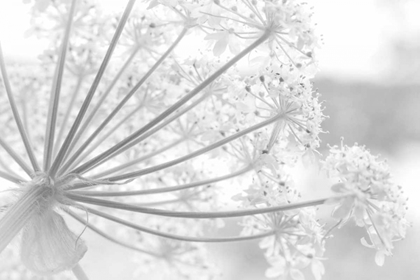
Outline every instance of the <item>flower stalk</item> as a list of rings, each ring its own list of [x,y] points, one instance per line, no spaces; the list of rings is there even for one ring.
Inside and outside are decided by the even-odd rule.
[[[31,78],[29,85],[24,84],[19,70],[9,79],[0,45],[0,66],[9,104],[25,149],[18,146],[7,122],[0,140],[5,156],[0,155],[0,177],[19,185],[7,191],[17,194],[15,203],[5,202],[0,208],[7,211],[0,220],[0,253],[21,232],[20,255],[23,264],[35,274],[49,276],[70,269],[78,280],[89,279],[79,264],[87,249],[80,232],[71,232],[61,214],[67,215],[109,241],[139,253],[136,257],[141,269],[172,268],[168,279],[177,278],[172,272],[177,271],[181,275],[213,277],[207,264],[203,244],[258,240],[269,266],[266,275],[288,279],[303,279],[303,269],[309,266],[315,279],[319,280],[325,271],[322,262],[328,234],[352,219],[360,226],[366,228],[370,240],[361,239],[363,245],[377,250],[376,261],[382,266],[385,256],[391,255],[394,241],[404,238],[407,225],[405,218],[406,202],[399,187],[391,181],[387,166],[362,147],[332,147],[323,165],[328,174],[340,180],[332,186],[334,197],[303,200],[294,185],[291,171],[298,161],[316,153],[320,145],[321,123],[325,118],[322,105],[310,79],[317,70],[316,52],[318,40],[311,21],[311,9],[299,1],[236,1],[234,6],[224,7],[217,1],[148,1],[135,10],[133,0],[129,0],[122,16],[109,15],[88,0],[68,3],[43,1],[33,6],[34,31],[54,39],[53,51],[42,56],[46,69],[58,54],[49,101],[38,98],[28,105],[26,91],[43,93],[48,82]],[[224,218],[239,218],[242,231],[238,236],[216,237],[206,234],[208,227],[218,227]],[[24,121],[23,125],[10,86],[14,80],[23,83]],[[317,217],[318,206],[333,204],[332,216],[340,221],[329,229]],[[241,187],[232,198],[239,209],[221,209],[220,199],[227,188],[235,190]],[[62,93],[70,92],[69,104],[62,116],[59,106]],[[50,31],[36,21],[45,15],[57,24]],[[27,130],[45,121],[42,135],[31,129],[32,144]],[[92,84],[85,90],[84,82],[96,71]],[[121,62],[110,71],[113,53]],[[38,113],[48,106],[48,115],[40,121]],[[103,92],[90,110],[96,92]],[[86,219],[79,216],[75,209],[86,212]],[[42,170],[38,165],[36,156],[43,158]],[[111,38],[109,47],[101,47]],[[56,140],[56,129],[62,125]],[[75,83],[65,84],[72,77]],[[31,177],[27,182],[21,174]],[[75,115],[74,123],[67,125]],[[115,225],[105,228],[107,222]],[[189,42],[198,41],[197,47]]]

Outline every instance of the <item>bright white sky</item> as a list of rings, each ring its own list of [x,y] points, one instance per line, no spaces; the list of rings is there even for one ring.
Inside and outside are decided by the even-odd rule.
[[[407,26],[420,29],[420,22],[417,14],[420,9],[420,1],[412,0],[308,0],[315,8],[315,18],[318,23],[319,31],[324,36],[324,46],[319,55],[321,70],[319,75],[350,79],[376,79],[381,74],[380,70],[388,64],[389,56],[383,47],[394,33],[409,32]],[[28,5],[24,5],[22,0],[0,0],[0,38],[5,54],[17,58],[34,58],[43,50],[43,43],[33,37],[25,38],[23,33],[29,28]],[[113,9],[119,8],[125,1],[117,0],[101,0],[100,3],[107,2],[109,7]],[[387,9],[387,3],[393,3],[393,9]],[[405,26],[405,30],[397,30],[403,26]],[[399,14],[395,10],[399,11],[400,18],[394,16]]]

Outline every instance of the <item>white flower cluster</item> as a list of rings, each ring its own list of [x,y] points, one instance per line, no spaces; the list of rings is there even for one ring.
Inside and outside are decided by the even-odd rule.
[[[404,238],[408,224],[405,218],[407,200],[403,195],[401,187],[392,182],[388,166],[385,162],[381,161],[362,146],[355,145],[351,147],[342,144],[341,147],[333,146],[330,151],[330,154],[325,161],[324,168],[329,172],[331,177],[336,177],[341,180],[331,188],[335,193],[346,196],[331,200],[339,203],[333,213],[333,217],[340,219],[343,223],[347,222],[351,218],[355,220],[357,225],[366,228],[372,244],[369,244],[363,237],[362,244],[377,250],[376,259],[376,264],[383,265],[385,256],[390,256],[393,248],[393,242]]]
[[[9,81],[21,95],[16,101],[6,85],[7,100],[1,103],[1,118],[7,125],[7,135],[1,137],[0,177],[22,186],[28,186],[15,203],[9,204],[0,222],[0,253],[22,229],[22,259],[30,270],[50,276],[71,268],[77,277],[81,269],[77,263],[86,251],[83,241],[68,228],[61,215],[67,215],[110,241],[139,252],[140,274],[159,269],[171,278],[173,269],[181,276],[211,278],[216,273],[206,262],[204,243],[261,239],[260,245],[270,266],[266,273],[270,277],[304,279],[304,268],[310,268],[315,279],[319,280],[324,273],[323,263],[325,231],[312,206],[323,204],[327,199],[300,202],[300,193],[294,186],[290,171],[301,158],[313,157],[320,144],[321,123],[325,118],[317,92],[313,90],[311,79],[317,71],[316,51],[321,40],[314,30],[311,7],[301,1],[263,0],[161,0],[141,1],[133,11],[134,0],[130,0],[123,15],[101,9],[97,3],[88,0],[72,1],[33,0],[33,34],[54,39],[49,48],[40,58],[45,66],[37,78],[22,80],[23,71],[11,68],[9,80],[0,55],[4,85]],[[339,176],[343,182],[333,188],[341,195],[334,215],[341,220],[355,217],[359,224],[367,227],[374,246],[384,255],[389,254],[394,240],[403,236],[405,222],[401,209],[404,205],[383,167],[363,149],[335,148],[326,162],[327,168]],[[243,217],[243,231],[239,237],[208,237],[204,228],[220,226],[227,217]],[[242,209],[221,211],[220,190],[235,184],[244,188],[233,198]],[[37,181],[41,173],[48,186]],[[18,122],[20,108],[24,117]],[[27,92],[38,93],[28,97]],[[11,104],[12,109],[2,107]]]

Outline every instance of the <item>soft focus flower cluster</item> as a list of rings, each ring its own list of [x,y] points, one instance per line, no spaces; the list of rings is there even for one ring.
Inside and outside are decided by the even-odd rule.
[[[405,218],[405,214],[407,209],[406,203],[407,199],[403,195],[402,188],[392,181],[388,165],[371,154],[365,147],[356,145],[349,147],[342,144],[341,147],[333,146],[330,151],[330,154],[325,161],[324,168],[329,172],[331,177],[338,177],[340,181],[331,188],[335,193],[346,196],[339,198],[335,198],[331,200],[340,203],[334,208],[333,217],[345,223],[350,219],[354,219],[357,225],[366,228],[371,244],[369,244],[363,237],[362,244],[368,247],[376,249],[377,251],[375,260],[378,265],[383,265],[385,256],[391,256],[394,242],[404,238],[408,224]]]
[[[17,131],[3,87],[0,88],[0,116],[5,133],[1,138],[0,171],[8,172],[11,181],[17,182],[12,202],[5,203],[0,224],[1,250],[22,230],[20,254],[27,268],[54,279],[54,274],[72,268],[81,259],[86,250],[81,236],[69,229],[60,215],[69,215],[84,227],[117,244],[137,251],[138,277],[144,277],[148,272],[158,270],[168,278],[213,279],[220,273],[207,260],[205,243],[260,239],[260,246],[269,265],[265,275],[278,279],[303,279],[307,268],[316,280],[324,275],[323,257],[328,227],[318,220],[315,206],[329,201],[338,204],[332,215],[343,223],[352,218],[367,228],[372,246],[378,250],[377,261],[381,265],[384,255],[390,255],[393,241],[404,237],[406,222],[404,218],[405,203],[396,185],[391,182],[387,167],[360,146],[333,148],[324,168],[342,181],[332,187],[338,197],[305,202],[294,185],[291,171],[299,161],[312,162],[318,160],[324,108],[311,81],[318,70],[316,52],[323,40],[315,31],[311,7],[302,1],[250,0],[150,0],[137,3],[126,23],[112,57],[104,59],[108,64],[91,103],[53,177],[47,177],[51,169],[23,173],[17,158],[27,159],[27,152]],[[121,11],[111,11],[101,8],[100,1],[78,0],[76,6],[62,81],[52,159],[59,158],[62,146],[85,101],[115,31],[121,24]],[[45,159],[46,128],[50,124],[49,104],[51,87],[57,82],[56,65],[60,65],[61,49],[72,1],[28,0],[32,8],[32,29],[27,33],[52,40],[49,49],[39,56],[42,66],[7,65],[16,100],[36,158]],[[243,229],[239,236],[226,238],[208,238],[208,228],[223,227],[223,217],[241,217]],[[11,279],[36,279],[11,257],[0,277]],[[241,187],[231,199],[239,209],[231,210],[233,203],[225,203],[226,189]],[[17,256],[16,249],[9,246],[2,253]],[[12,214],[18,222],[11,224]]]

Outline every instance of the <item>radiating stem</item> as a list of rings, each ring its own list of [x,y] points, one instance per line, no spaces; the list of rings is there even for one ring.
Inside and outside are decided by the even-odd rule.
[[[258,239],[266,237],[275,234],[274,230],[265,233],[248,236],[223,237],[194,237],[184,236],[167,233],[162,232],[152,229],[144,227],[105,213],[95,210],[91,208],[86,208],[88,212],[109,220],[113,221],[134,229],[154,235],[175,240],[190,242],[209,243],[218,243],[229,242],[244,241]]]
[[[102,130],[114,117],[128,101],[139,89],[143,84],[155,71],[158,67],[166,58],[178,44],[186,34],[189,28],[184,28],[179,35],[175,41],[161,57],[149,70],[135,86],[130,91],[120,102],[117,106],[111,113],[92,134],[73,155],[64,165],[63,168],[64,169],[68,168],[86,148],[97,136]]]
[[[135,140],[123,147],[117,150],[113,153],[102,160],[93,165],[83,172],[84,173],[107,161],[128,150],[154,134],[159,131],[178,118],[192,109],[200,103],[210,95],[212,91],[210,91],[200,96],[190,104],[184,108],[177,110],[174,114],[167,118],[161,123],[152,128],[143,134]]]
[[[28,139],[32,139],[31,138],[29,127],[28,110],[28,92],[31,92],[30,87],[25,87],[24,89],[23,98],[20,103],[21,104],[23,123],[24,127],[27,134]]]
[[[87,150],[73,162],[71,166],[67,169],[60,169],[58,174],[62,174],[68,170],[69,169],[74,168],[90,155],[96,148],[100,147],[101,144],[106,140],[120,127],[125,123],[127,122],[127,120],[140,110],[143,106],[143,104],[139,104],[139,105],[134,108],[134,109],[115,125],[105,134],[93,144],[92,143],[91,147]]]
[[[143,156],[127,162],[126,163],[107,170],[93,176],[92,177],[93,179],[97,179],[102,177],[105,175],[109,175],[125,169],[133,166],[141,162],[151,158],[164,152],[176,146],[186,140],[183,138],[181,138],[157,150]]]
[[[68,209],[65,209],[65,213],[66,212],[72,217],[85,226],[104,238],[112,242],[129,249],[142,253],[148,254],[154,256],[158,256],[152,252],[147,251],[133,246],[127,243],[122,242],[106,233],[95,226],[93,224],[89,223],[85,220],[72,211]]]
[[[74,107],[74,105],[81,87],[83,80],[85,76],[80,74],[77,78],[76,86],[75,87],[70,101],[66,111],[65,115],[61,124],[61,127],[54,146],[53,153],[55,155],[57,154],[59,145],[61,144],[63,136],[64,136],[64,131],[66,130],[68,121],[69,121],[70,115]]]
[[[53,149],[55,133],[55,128],[57,120],[57,115],[58,111],[62,80],[64,72],[64,69],[67,51],[71,28],[72,24],[77,0],[73,0],[71,6],[66,26],[60,53],[58,61],[56,67],[52,89],[50,99],[47,121],[45,137],[44,148],[44,159],[43,170],[45,171],[49,168],[51,161]]]
[[[51,178],[54,178],[64,159],[66,155],[72,141],[85,115],[101,79],[116,46],[119,38],[122,32],[126,22],[133,7],[136,0],[129,0],[112,39],[105,56],[100,67],[91,87],[73,124],[64,142],[59,151],[57,156],[54,161],[48,173]]]
[[[140,177],[140,176],[158,171],[186,161],[193,158],[206,153],[212,150],[222,146],[232,141],[249,133],[259,129],[268,125],[284,117],[284,114],[280,114],[267,120],[247,128],[241,131],[210,145],[191,153],[187,155],[171,161],[165,163],[141,170],[102,179],[104,180],[112,182]]]
[[[109,196],[121,196],[144,195],[157,194],[171,192],[193,188],[205,185],[209,185],[218,182],[226,180],[242,175],[254,168],[251,165],[232,173],[214,178],[200,181],[181,185],[162,188],[150,189],[134,191],[119,191],[111,192],[89,191],[78,191],[70,192],[81,195],[100,197]],[[75,189],[70,187],[68,190]]]
[[[89,126],[99,110],[103,104],[103,103],[110,93],[124,72],[130,64],[139,50],[138,48],[134,48],[132,52],[118,72],[113,79],[105,91],[101,96],[100,99],[92,110],[86,118],[85,122],[84,122],[75,136],[74,139],[69,148],[68,154],[65,158],[71,153],[78,142],[83,135],[86,130]]]
[[[9,103],[11,107],[14,119],[16,123],[23,142],[29,158],[35,172],[41,171],[37,161],[31,144],[19,114],[14,98],[8,77],[7,71],[5,65],[2,48],[0,43],[0,67],[4,85],[5,85],[6,91],[8,97]]]
[[[79,264],[76,264],[72,269],[72,271],[75,276],[78,280],[89,280],[89,279],[86,274],[82,268]]]
[[[31,177],[33,177],[34,176],[32,171],[30,168],[18,154],[14,151],[12,147],[7,144],[2,138],[0,135],[0,146],[2,146],[5,150],[20,167]]]
[[[243,57],[268,39],[272,31],[268,30],[263,33],[263,35],[249,46],[229,61],[189,93],[163,112],[157,117],[151,121],[149,123],[109,149],[69,173],[80,174],[89,169],[89,168],[125,146],[137,138],[163,120],[182,106],[199,93],[209,85],[227,70]]]
[[[308,207],[312,206],[321,205],[331,199],[331,197],[308,201],[287,204],[278,206],[241,210],[224,211],[214,212],[185,212],[150,208],[127,204],[105,200],[67,193],[64,195],[75,201],[116,209],[147,214],[169,217],[180,218],[202,219],[219,218],[226,218],[247,216],[281,211],[285,211]],[[333,198],[344,198],[349,195],[341,195]]]
[[[25,179],[24,179],[13,173],[0,171],[0,177],[16,184],[21,184],[19,183],[25,182]]]

